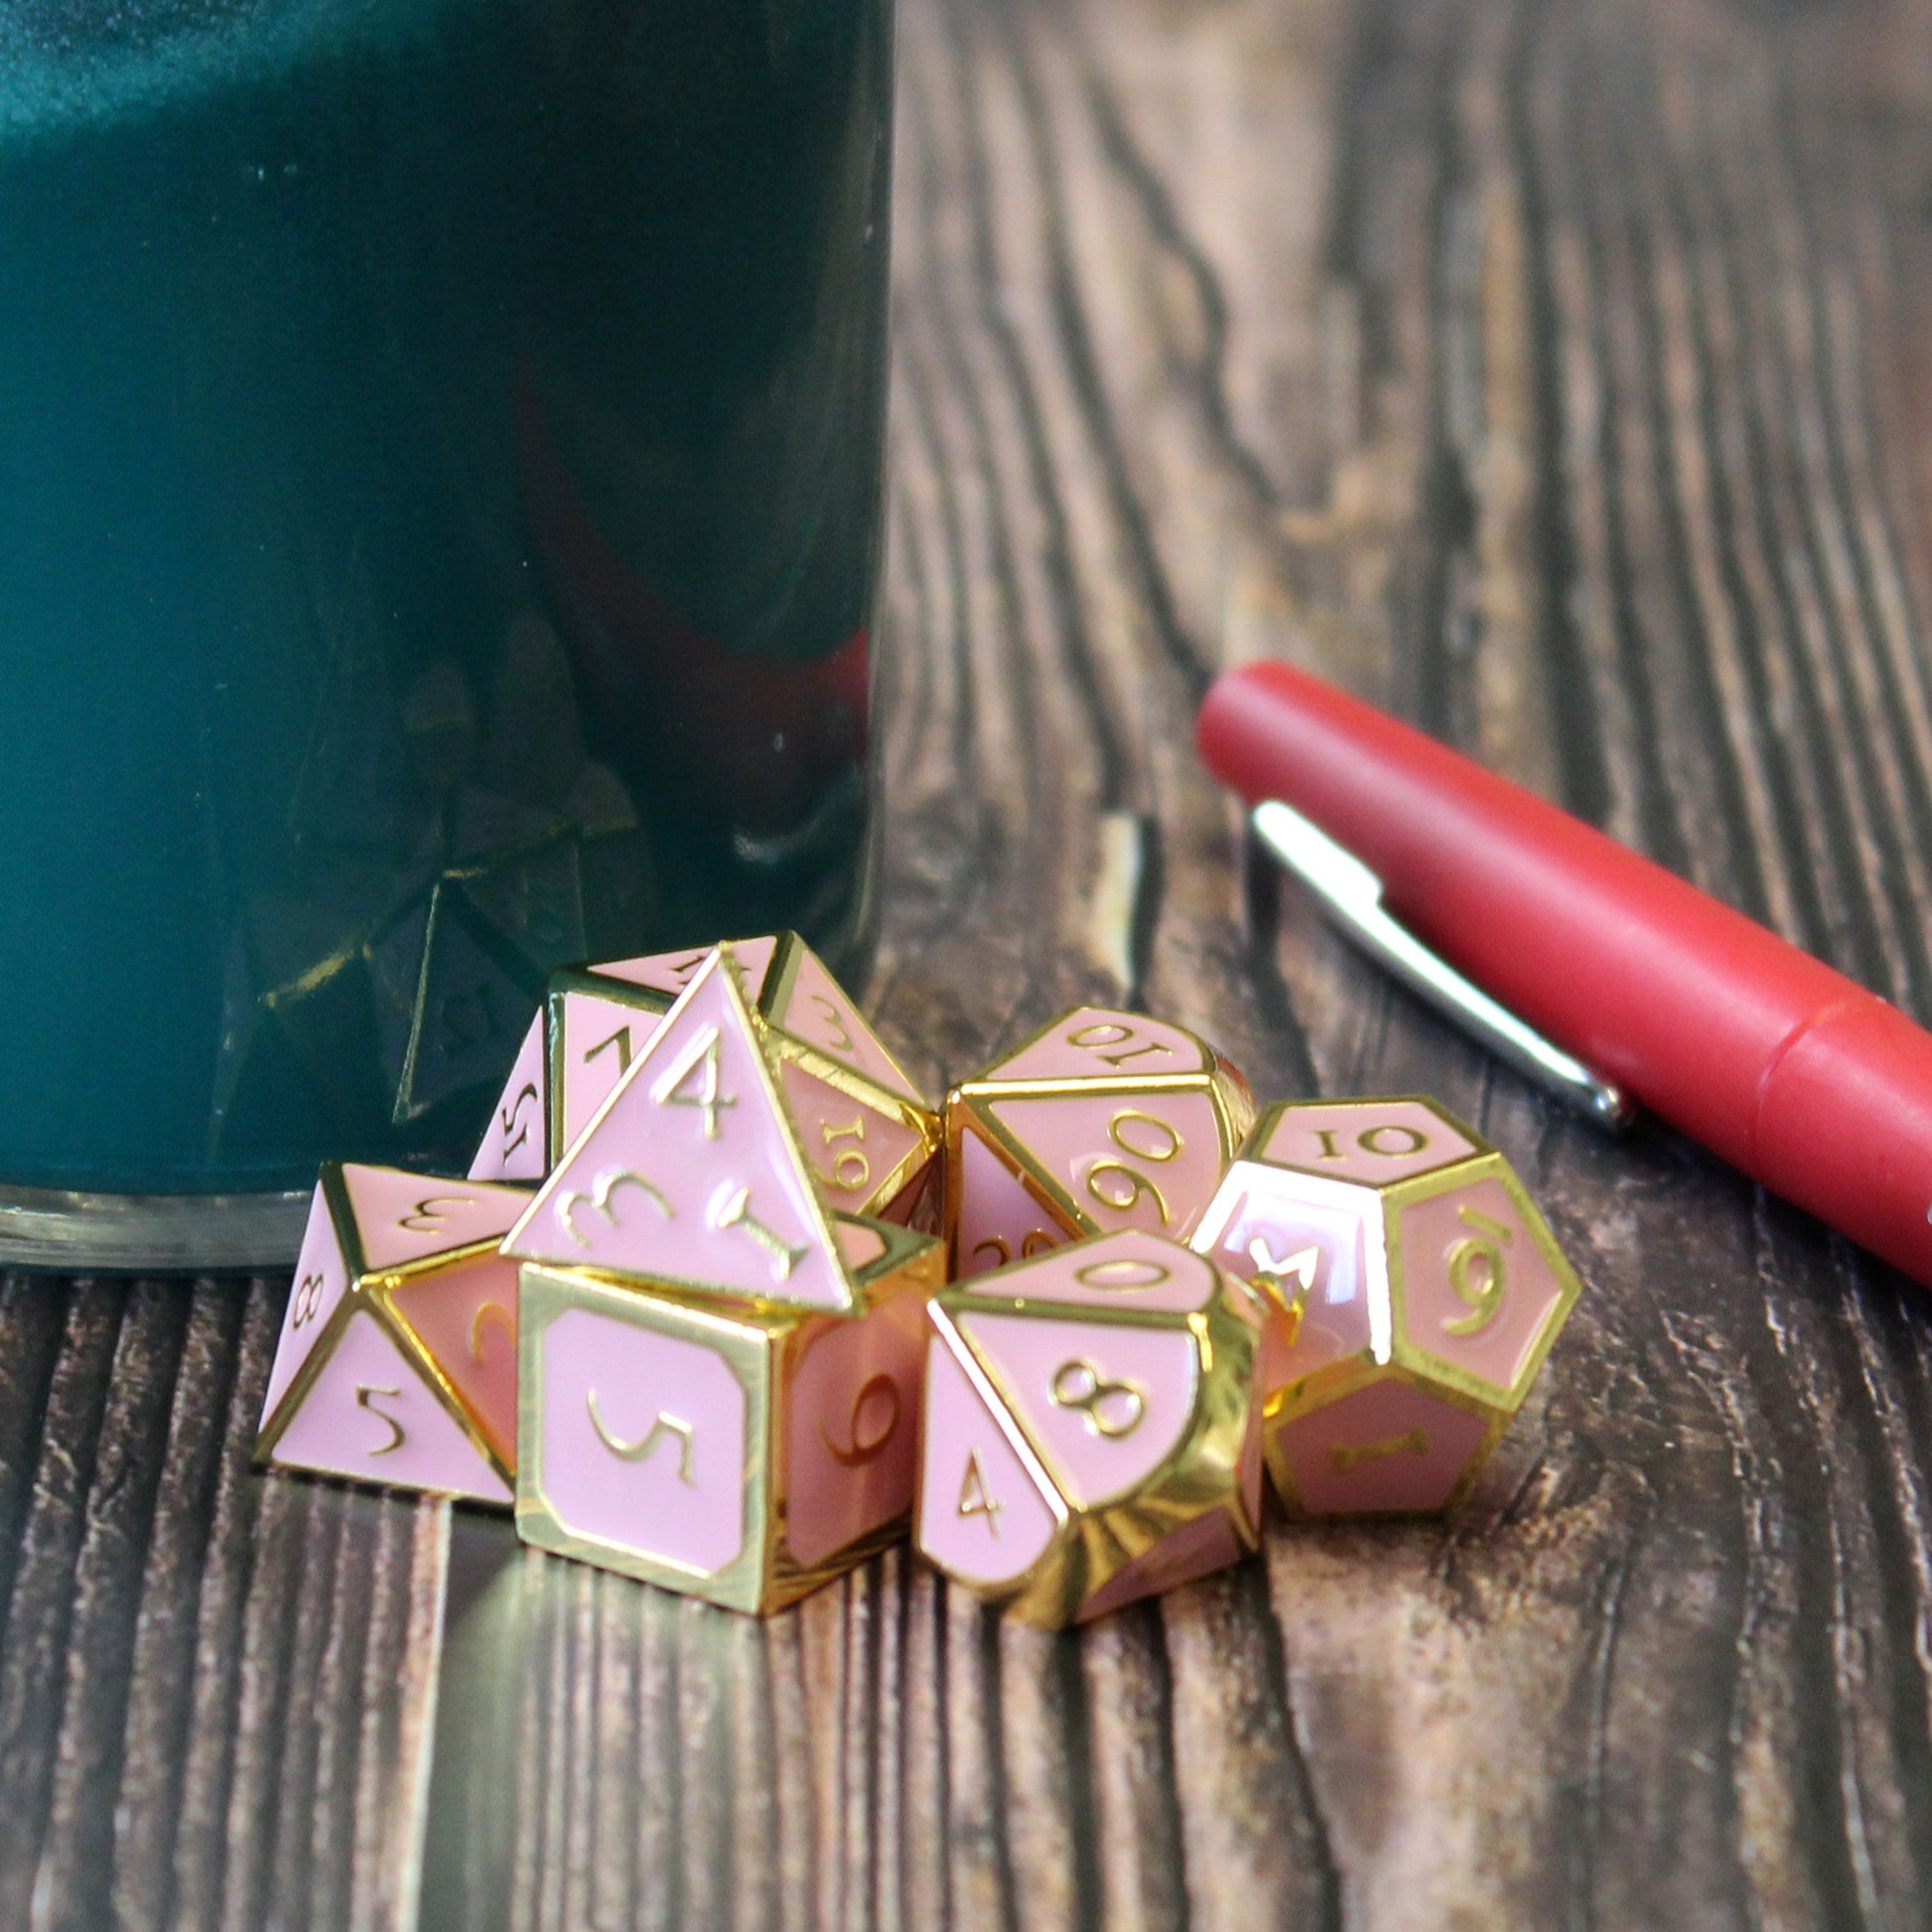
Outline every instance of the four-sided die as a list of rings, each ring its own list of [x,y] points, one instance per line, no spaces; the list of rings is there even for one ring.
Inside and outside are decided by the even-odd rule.
[[[641,1054],[528,1205],[503,1247],[524,1266],[521,1440],[532,1459],[519,1470],[518,1523],[523,1537],[742,1609],[772,1609],[861,1558],[903,1522],[912,1481],[923,1300],[942,1284],[943,1251],[935,1239],[826,1207],[746,985],[727,944],[698,972]]]
[[[1426,1098],[1397,1098],[1289,1103],[1264,1113],[1190,1238],[1193,1248],[1266,1290],[1280,1310],[1263,1372],[1269,1468],[1285,1503],[1308,1514],[1438,1509],[1461,1493],[1523,1400],[1581,1290],[1544,1221],[1504,1159],[1465,1125]]]
[[[498,1241],[530,1199],[525,1189],[431,1177],[376,1167],[329,1163],[318,1183],[267,1390],[256,1452],[258,1462],[508,1505],[511,1500],[516,1441],[517,1281],[515,1263],[500,1258]]]
[[[731,942],[729,955],[757,1022],[757,1035],[821,1193],[830,1209],[914,1223],[924,1209],[940,1141],[937,1117],[814,952],[794,932]],[[646,956],[554,975],[545,1008],[526,1037],[472,1173],[539,1179],[579,1139],[716,949],[706,948]]]
[[[1090,1235],[1132,1228],[1183,1239],[1213,1192],[1227,1162],[1254,1119],[1254,1104],[1241,1074],[1201,1039],[1179,1028],[1135,1015],[1082,1006],[1065,1013],[947,1095],[946,1228],[955,1279],[975,1276]]]
[[[1263,1298],[1187,1249],[1151,1234],[1128,1232],[1065,1247],[935,1299],[926,1372],[916,1536],[922,1554],[961,1584],[1047,1627],[1085,1620],[1227,1564],[1257,1543],[1261,1493],[1260,1410],[1252,1388],[1265,1317]]]

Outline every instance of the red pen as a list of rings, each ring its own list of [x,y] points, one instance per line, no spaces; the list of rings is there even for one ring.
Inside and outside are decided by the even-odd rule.
[[[1283,799],[1378,876],[1392,910],[1496,999],[1682,1131],[1918,1280],[1932,1285],[1932,1037],[1887,1002],[1610,838],[1370,706],[1273,661],[1225,674],[1208,693],[1198,720],[1198,748],[1210,770],[1249,801]]]

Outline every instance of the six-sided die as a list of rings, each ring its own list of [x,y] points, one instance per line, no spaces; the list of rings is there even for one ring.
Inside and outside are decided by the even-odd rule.
[[[849,1313],[748,1303],[580,1270],[526,1264],[522,1279],[522,1396],[516,1518],[523,1541],[744,1611],[779,1609],[903,1534],[913,1493],[925,1301],[941,1286],[943,1251],[936,1239],[880,1221],[834,1216],[835,1255],[851,1296]]]

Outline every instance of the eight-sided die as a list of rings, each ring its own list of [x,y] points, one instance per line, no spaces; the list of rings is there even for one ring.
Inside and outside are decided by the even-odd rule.
[[[351,1164],[328,1163],[318,1183],[271,1373],[255,1453],[262,1463],[508,1505],[512,1499],[516,1435],[517,1266],[498,1255],[499,1239],[530,1198],[525,1190]]]

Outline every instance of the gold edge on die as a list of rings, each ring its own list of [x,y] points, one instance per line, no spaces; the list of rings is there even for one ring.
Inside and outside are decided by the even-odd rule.
[[[766,1335],[750,1332],[750,1317],[732,1320],[680,1303],[654,1303],[639,1295],[627,1295],[611,1279],[547,1264],[523,1263],[519,1271],[522,1309],[519,1332],[518,1449],[515,1520],[520,1541],[739,1611],[758,1611],[763,1582],[768,1474],[757,1446],[767,1438]],[[745,1441],[740,1468],[745,1530],[738,1555],[718,1570],[708,1573],[569,1528],[543,1485],[541,1385],[542,1352],[547,1330],[562,1313],[585,1305],[632,1326],[683,1341],[695,1327],[724,1360],[746,1395]]]
[[[1504,1155],[1491,1147],[1478,1154],[1387,1185],[1381,1189],[1392,1329],[1392,1363],[1419,1375],[1425,1373],[1443,1390],[1459,1392],[1473,1402],[1510,1411],[1520,1407],[1581,1294],[1581,1282],[1555,1242],[1546,1222]],[[1560,1294],[1545,1314],[1523,1362],[1510,1385],[1497,1383],[1415,1341],[1409,1333],[1406,1299],[1406,1263],[1401,1234],[1401,1211],[1448,1191],[1444,1180],[1452,1173],[1457,1187],[1485,1179],[1496,1179],[1518,1211],[1521,1227],[1556,1279]]]
[[[940,1154],[945,1139],[938,1110],[905,1099],[770,1023],[760,1021],[760,1036],[777,1060],[794,1066],[847,1099],[890,1120],[914,1137],[914,1146],[847,1211],[870,1215],[889,1202]],[[799,1139],[800,1161],[821,1191],[831,1184],[813,1164]],[[790,1122],[790,1110],[787,1104],[784,1117]]]
[[[315,1338],[273,1412],[260,1421],[250,1458],[257,1467],[271,1466],[278,1444],[327,1366],[353,1313],[365,1305],[359,1277],[351,1275],[343,1296]]]
[[[959,1253],[959,1226],[963,1196],[961,1144],[968,1131],[1023,1189],[1071,1242],[1098,1231],[1083,1224],[1071,1205],[1061,1206],[1050,1189],[1052,1184],[1038,1177],[1008,1135],[963,1097],[961,1089],[948,1094],[944,1118],[946,1171],[942,1192],[941,1233],[956,1277],[965,1259]]]
[[[1068,1535],[1075,1512],[1036,1451],[1030,1436],[1011,1412],[976,1351],[937,1300],[928,1305],[928,1317],[933,1331],[928,1343],[942,1346],[967,1380],[996,1433],[1005,1440],[1053,1520],[1052,1535],[1033,1574],[1026,1573],[1006,1584],[989,1586],[960,1575],[932,1558],[926,1560],[985,1602],[1014,1606],[1039,1592],[1049,1596],[1065,1590]],[[922,1400],[916,1444],[918,1474],[915,1484],[914,1511],[916,1516],[924,1489],[927,1412]]]
[[[1085,1236],[1130,1230],[1107,1229],[1085,1213],[1055,1178],[1028,1159],[1024,1144],[989,1111],[962,1097],[960,1109],[961,1120],[970,1120],[978,1139],[1073,1242]],[[963,1196],[963,1178],[948,1174],[949,1181],[960,1179],[962,1183],[948,1186],[948,1216],[956,1221],[953,1204]],[[955,1142],[951,1131],[952,1109],[948,1101],[948,1159],[952,1159]],[[1093,1086],[1083,1086],[1078,1091],[1091,1095]]]
[[[317,1185],[327,1206],[346,1277],[351,1286],[368,1272],[365,1248],[345,1172],[349,1164],[335,1160],[326,1160],[320,1166]]]
[[[513,1494],[515,1484],[515,1460],[499,1453],[480,1425],[475,1410],[393,1297],[395,1292],[497,1254],[499,1237],[482,1240],[401,1266],[362,1277],[358,1284],[363,1303],[452,1419]],[[519,1328],[519,1395],[520,1399],[520,1332]],[[485,1303],[483,1307],[501,1307],[500,1303]]]

